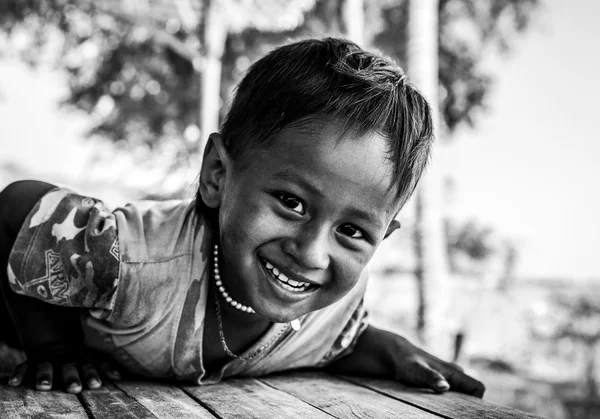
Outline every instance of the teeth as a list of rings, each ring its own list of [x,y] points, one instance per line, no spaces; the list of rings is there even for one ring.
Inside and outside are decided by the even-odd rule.
[[[301,282],[290,279],[276,268],[270,263],[266,261],[264,261],[266,267],[280,282],[283,287],[291,291],[298,292],[304,291],[310,284],[309,283]]]
[[[297,292],[301,292],[305,290],[307,288],[305,287],[299,288],[290,286],[286,283],[281,283],[281,287],[282,286],[286,289],[290,291]]]

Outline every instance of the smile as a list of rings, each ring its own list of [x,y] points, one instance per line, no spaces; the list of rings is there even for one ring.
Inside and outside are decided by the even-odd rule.
[[[284,274],[276,267],[269,262],[261,259],[262,264],[275,280],[276,279],[280,286],[289,291],[297,293],[300,293],[316,287],[312,284],[305,282],[300,282],[289,278]]]

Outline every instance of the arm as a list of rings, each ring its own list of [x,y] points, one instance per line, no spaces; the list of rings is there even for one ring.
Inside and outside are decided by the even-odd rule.
[[[327,367],[330,372],[395,380],[414,386],[426,387],[438,392],[443,392],[450,389],[482,398],[485,388],[482,383],[465,374],[457,365],[443,361],[415,346],[404,338],[393,333],[378,329],[369,325],[365,331],[361,334],[352,353],[335,361]]]
[[[62,380],[68,392],[77,393],[82,389],[77,367],[83,339],[83,334],[79,318],[80,310],[51,305],[33,298],[16,294],[10,288],[6,270],[9,256],[23,221],[40,198],[55,186],[46,183],[31,181],[21,181],[10,185],[0,193],[0,290],[13,324],[14,330],[21,340],[12,344],[21,343],[27,355],[29,367],[35,367],[36,385],[37,390],[48,390],[52,388],[54,368],[59,367],[62,373]],[[101,383],[95,368],[87,363],[81,366],[84,377],[90,388],[100,387]],[[18,386],[24,381],[28,365],[26,364],[18,367],[9,383]]]

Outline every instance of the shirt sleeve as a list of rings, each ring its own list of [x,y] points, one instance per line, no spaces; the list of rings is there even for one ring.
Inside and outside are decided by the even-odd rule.
[[[9,258],[8,275],[10,286],[15,292],[42,300],[46,302],[62,306],[90,308],[99,317],[106,317],[114,307],[120,272],[120,254],[116,219],[101,200],[79,195],[65,189],[53,189],[39,200],[29,214],[21,227]]]

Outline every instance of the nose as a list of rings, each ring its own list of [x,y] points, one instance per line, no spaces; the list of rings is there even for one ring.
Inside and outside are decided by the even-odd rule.
[[[330,256],[330,236],[327,229],[316,226],[312,227],[305,225],[300,227],[294,236],[286,239],[283,243],[283,250],[292,257],[301,268],[315,270],[325,270],[329,266]]]

